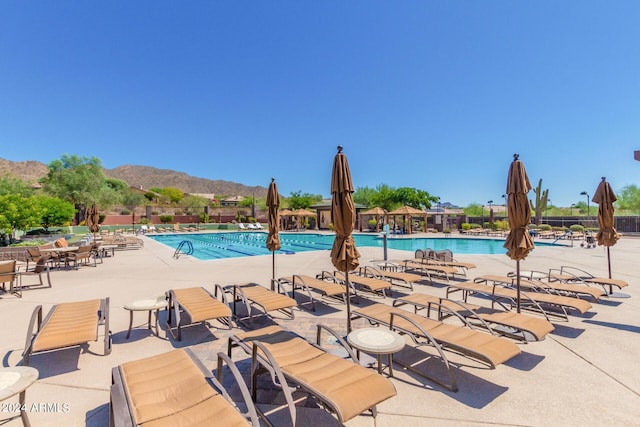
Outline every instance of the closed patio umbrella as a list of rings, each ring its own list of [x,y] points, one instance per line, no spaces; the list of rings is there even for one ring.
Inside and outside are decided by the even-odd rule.
[[[507,255],[516,262],[517,290],[517,312],[520,313],[520,260],[524,259],[534,247],[533,241],[529,233],[528,226],[531,219],[531,210],[527,194],[532,188],[523,163],[518,159],[519,155],[514,153],[514,159],[510,167],[507,181],[508,207],[508,215],[510,230],[504,245],[507,250]]]
[[[272,279],[271,286],[273,291],[275,276],[275,251],[281,248],[279,232],[280,227],[279,208],[280,203],[278,190],[274,178],[272,178],[268,190],[266,203],[268,211],[268,233],[266,241],[266,246],[272,253]]]
[[[608,268],[609,278],[612,278],[610,255],[610,247],[616,244],[620,236],[617,232],[614,226],[614,208],[613,204],[617,199],[609,183],[607,182],[605,177],[604,176],[591,200],[599,205],[598,212],[598,216],[599,230],[596,236],[599,245],[606,246],[607,250]]]
[[[356,210],[352,195],[354,189],[347,159],[342,150],[342,146],[337,146],[338,152],[334,159],[331,184],[332,202],[332,219],[336,235],[331,252],[331,260],[336,269],[345,273],[346,281],[347,334],[351,332],[349,281],[349,271],[355,270],[359,264],[358,260],[360,256],[355,244],[352,233],[356,217]]]
[[[98,232],[100,228],[99,223],[99,213],[97,207],[95,203],[87,210],[85,223],[88,227],[90,232],[94,234]]]

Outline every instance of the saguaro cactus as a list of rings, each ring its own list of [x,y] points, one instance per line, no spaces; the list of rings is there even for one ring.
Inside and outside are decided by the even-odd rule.
[[[540,179],[538,185],[534,191],[536,196],[535,203],[530,199],[531,208],[535,213],[535,224],[541,224],[542,220],[542,216],[547,207],[549,189],[542,190],[542,179]]]

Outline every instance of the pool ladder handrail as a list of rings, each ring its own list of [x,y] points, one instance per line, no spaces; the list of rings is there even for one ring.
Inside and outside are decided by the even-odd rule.
[[[184,241],[181,241],[173,255],[174,258],[178,259],[181,254],[192,255],[194,251],[193,245],[191,241],[187,240],[182,240]],[[182,250],[185,245],[187,246],[186,251]]]

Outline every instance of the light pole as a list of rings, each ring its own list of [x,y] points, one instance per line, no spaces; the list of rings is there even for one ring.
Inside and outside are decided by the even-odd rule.
[[[550,206],[551,202],[551,200],[549,199],[547,199],[547,204],[545,208],[545,211],[546,221],[548,225],[548,210]]]
[[[490,200],[487,202],[489,206],[489,221],[491,225],[493,223],[493,219],[491,214],[492,212],[492,206],[493,200]]]
[[[440,209],[440,201],[441,199],[438,195],[437,197],[437,204],[436,215],[440,218],[440,222],[442,226],[442,229],[444,229],[444,224],[442,220],[443,217],[441,216]],[[435,223],[434,222],[434,227],[436,227]]]
[[[573,216],[573,212],[572,214],[573,209],[576,205],[575,204],[571,204],[570,209],[570,216]]]
[[[508,218],[508,214],[507,199],[507,195],[505,194],[503,194],[502,197],[504,201],[505,211],[505,218]]]
[[[585,191],[583,191],[579,194],[586,196],[587,204],[587,219],[589,218],[590,212],[589,198],[589,194]]]

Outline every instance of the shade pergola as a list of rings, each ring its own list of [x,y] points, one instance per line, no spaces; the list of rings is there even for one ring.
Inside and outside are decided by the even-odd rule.
[[[380,207],[375,207],[360,213],[361,218],[364,215],[374,216],[376,220],[376,232],[379,232],[379,217],[383,217],[387,214],[386,210]],[[359,221],[360,224],[362,224],[362,221]]]
[[[406,205],[402,207],[387,213],[387,216],[394,216],[401,215],[405,220],[405,226],[406,224],[406,217],[410,217],[420,216],[424,218],[425,226],[425,232],[427,225],[427,214],[425,211],[408,206]],[[411,224],[409,224],[408,233],[411,234]]]

